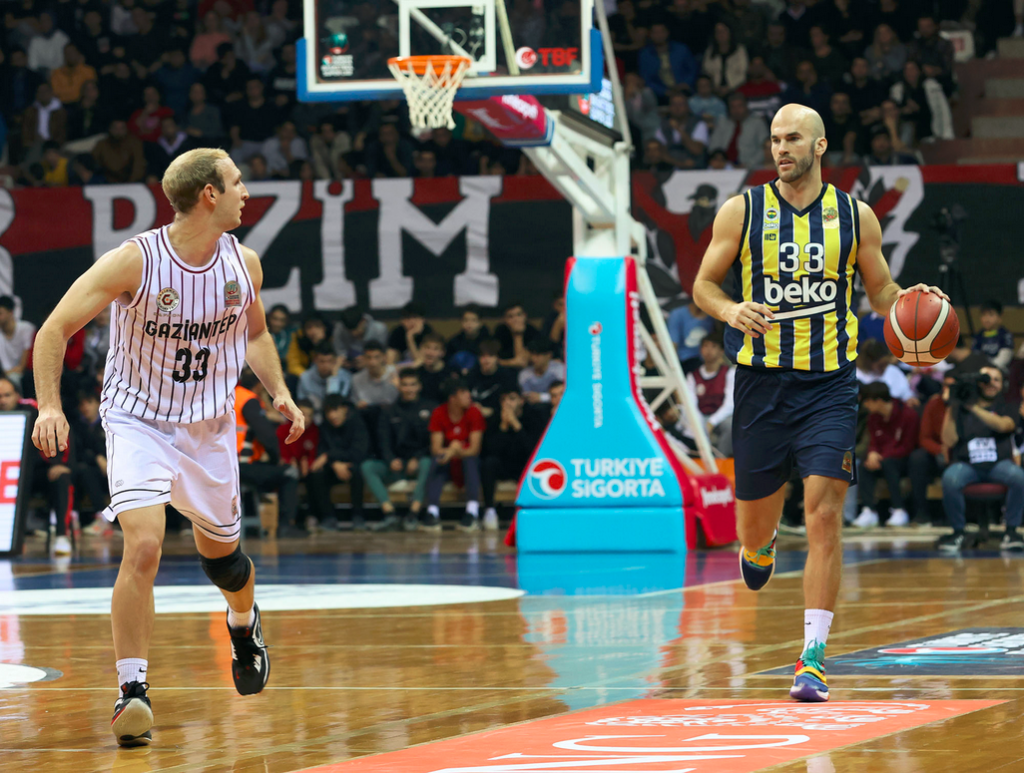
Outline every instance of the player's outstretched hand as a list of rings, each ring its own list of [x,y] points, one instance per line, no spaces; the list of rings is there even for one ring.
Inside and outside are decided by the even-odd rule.
[[[290,394],[286,394],[275,399],[273,404],[275,409],[292,422],[288,435],[285,442],[289,444],[294,442],[300,438],[304,432],[305,428],[305,416],[294,402]]]
[[[919,291],[933,293],[939,296],[948,302],[951,302],[950,298],[939,288],[935,286],[929,286],[923,283],[920,283],[913,286],[900,290],[897,297],[901,297],[915,291]]]
[[[745,302],[733,304],[725,314],[726,323],[745,334],[756,338],[770,330],[770,320],[774,318],[773,312],[766,306],[760,303],[745,301]]]
[[[58,410],[41,410],[36,420],[32,436],[32,441],[36,448],[52,459],[58,452],[62,453],[68,448],[69,425],[62,411]]]

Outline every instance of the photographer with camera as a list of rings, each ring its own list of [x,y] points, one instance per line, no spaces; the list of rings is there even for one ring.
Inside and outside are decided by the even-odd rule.
[[[963,489],[969,485],[980,482],[998,483],[1007,487],[1005,506],[1006,531],[1000,547],[1007,550],[1024,550],[1024,540],[1019,533],[1024,507],[1024,470],[1013,462],[1013,437],[1016,427],[1016,409],[1002,400],[1003,382],[1002,371],[993,367],[983,367],[979,372],[960,375],[950,389],[950,403],[945,416],[942,432],[943,443],[949,450],[950,463],[942,476],[944,509],[953,532],[939,539],[937,546],[941,552],[959,553],[963,546],[966,517],[966,505]]]

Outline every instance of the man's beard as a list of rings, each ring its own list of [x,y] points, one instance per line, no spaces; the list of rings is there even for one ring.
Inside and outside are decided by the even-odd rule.
[[[800,159],[794,159],[794,167],[788,172],[788,176],[784,176],[779,165],[779,161],[776,161],[776,169],[780,179],[784,182],[789,183],[794,183],[804,176],[812,167],[814,163],[814,154],[811,153]]]

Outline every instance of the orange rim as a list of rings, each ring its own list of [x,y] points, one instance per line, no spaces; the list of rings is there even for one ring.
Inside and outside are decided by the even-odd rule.
[[[404,71],[411,69],[414,74],[422,76],[426,73],[428,66],[433,66],[434,71],[439,74],[443,72],[446,65],[450,63],[451,67],[450,72],[455,73],[461,64],[468,66],[472,63],[469,58],[456,55],[418,55],[420,56],[396,57],[389,58],[388,64],[398,67]]]

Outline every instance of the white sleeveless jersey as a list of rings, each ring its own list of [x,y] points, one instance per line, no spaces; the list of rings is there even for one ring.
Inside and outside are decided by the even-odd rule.
[[[101,409],[115,406],[143,419],[189,424],[215,418],[233,410],[235,388],[245,360],[247,342],[246,310],[254,298],[253,287],[236,237],[225,233],[218,241],[213,258],[205,267],[191,267],[173,252],[165,226],[129,239],[140,247],[144,260],[142,284],[130,304],[115,303],[110,346],[107,358]]]

